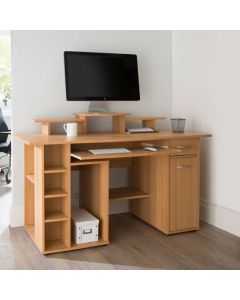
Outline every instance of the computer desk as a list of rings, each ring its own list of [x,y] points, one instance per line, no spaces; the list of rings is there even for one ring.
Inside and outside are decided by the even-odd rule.
[[[24,143],[24,157],[25,213],[25,228],[39,249],[41,253],[45,254],[105,245],[109,243],[109,202],[113,200],[123,201],[130,200],[130,209],[132,214],[159,230],[167,235],[171,234],[199,230],[199,179],[200,139],[212,135],[203,133],[189,132],[175,134],[168,131],[161,130],[157,133],[138,134],[112,133],[84,134],[71,138],[61,135],[27,134],[19,134],[14,137]],[[72,242],[71,233],[71,173],[72,169],[79,170],[79,206],[86,209],[100,220],[99,235],[99,241],[77,245]],[[128,167],[130,172],[129,187],[109,189],[109,168]],[[120,146],[132,150],[130,153],[93,155],[87,151],[89,149],[106,148],[120,148]],[[155,152],[150,152],[143,149],[142,143],[149,143],[160,146],[168,146],[168,148],[160,148]],[[70,156],[73,152],[81,156],[81,161]]]

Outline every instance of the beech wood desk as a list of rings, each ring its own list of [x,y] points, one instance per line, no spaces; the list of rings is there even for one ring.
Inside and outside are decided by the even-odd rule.
[[[86,134],[73,138],[57,135],[25,134],[16,135],[15,138],[24,143],[25,179],[25,228],[41,252],[45,254],[104,245],[109,243],[109,201],[114,200],[122,201],[127,199],[131,201],[131,213],[166,234],[170,234],[199,229],[199,161],[200,155],[199,148],[200,138],[212,136],[208,134],[188,132],[181,134],[174,134],[168,131],[160,131],[159,133],[137,134],[114,133]],[[79,188],[80,192],[79,206],[86,209],[100,220],[99,241],[77,245],[72,242],[71,235],[71,169],[78,169],[80,176]],[[110,167],[128,167],[131,173],[129,187],[109,189],[109,171]],[[93,155],[86,150],[90,149],[103,148],[115,148],[123,147],[133,150],[129,153],[97,155]],[[142,142],[163,146],[169,146],[154,152],[142,150]],[[80,152],[82,160],[78,160],[70,156],[74,152]]]

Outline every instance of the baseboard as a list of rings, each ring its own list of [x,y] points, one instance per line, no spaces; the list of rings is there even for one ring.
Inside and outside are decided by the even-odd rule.
[[[201,201],[200,208],[200,219],[205,222],[231,233],[239,237],[240,237],[240,212],[235,211],[219,205],[217,204],[212,204]]]

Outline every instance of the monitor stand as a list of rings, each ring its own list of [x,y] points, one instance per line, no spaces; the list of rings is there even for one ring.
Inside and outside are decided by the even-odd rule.
[[[90,101],[89,104],[88,112],[91,113],[108,113],[110,112],[109,107],[109,102],[107,101]]]

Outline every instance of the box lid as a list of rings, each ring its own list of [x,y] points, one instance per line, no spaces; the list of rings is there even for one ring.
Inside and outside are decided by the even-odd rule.
[[[87,211],[88,210],[83,209],[76,208],[72,209],[72,218],[75,223],[99,223],[99,219],[98,219]]]

